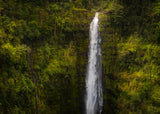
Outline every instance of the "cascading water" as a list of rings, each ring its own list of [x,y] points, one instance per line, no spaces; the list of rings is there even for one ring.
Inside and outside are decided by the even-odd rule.
[[[101,64],[102,59],[101,50],[101,46],[100,44],[101,40],[99,32],[98,17],[98,13],[96,13],[94,18],[90,25],[90,38],[89,49],[88,64],[87,68],[86,85],[86,97],[85,101],[86,105],[86,114],[101,114],[102,111],[103,101],[102,82],[102,62]]]

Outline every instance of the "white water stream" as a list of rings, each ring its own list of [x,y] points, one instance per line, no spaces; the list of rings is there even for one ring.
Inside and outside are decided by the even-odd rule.
[[[102,62],[101,64],[102,59],[101,50],[101,46],[100,44],[101,40],[99,30],[98,20],[99,21],[98,17],[98,13],[96,13],[94,18],[90,25],[90,38],[89,47],[88,64],[87,68],[86,85],[86,96],[85,100],[86,106],[86,114],[101,114],[102,111],[103,101],[102,82]]]

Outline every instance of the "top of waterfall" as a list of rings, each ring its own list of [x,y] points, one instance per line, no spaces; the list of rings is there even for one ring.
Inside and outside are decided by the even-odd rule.
[[[98,17],[99,13],[100,12],[96,12],[95,17]]]

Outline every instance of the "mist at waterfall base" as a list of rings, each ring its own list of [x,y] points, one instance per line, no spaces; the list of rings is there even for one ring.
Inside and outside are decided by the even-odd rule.
[[[87,68],[86,83],[86,93],[85,100],[86,114],[101,114],[102,110],[103,102],[102,82],[102,62],[101,64],[102,59],[101,50],[101,46],[100,44],[101,40],[99,30],[98,20],[99,21],[98,17],[98,13],[96,13],[95,16],[90,25],[90,36],[89,47],[88,64]]]

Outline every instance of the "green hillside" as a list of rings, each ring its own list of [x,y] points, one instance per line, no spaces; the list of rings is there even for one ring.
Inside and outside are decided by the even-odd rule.
[[[100,32],[102,40],[103,89],[104,99],[103,114],[156,114],[160,113],[160,27],[160,0],[76,0],[0,0],[0,114],[83,114],[85,109],[85,104],[84,100],[85,92],[85,81],[88,56],[89,26],[96,12],[100,12],[99,17]]]

